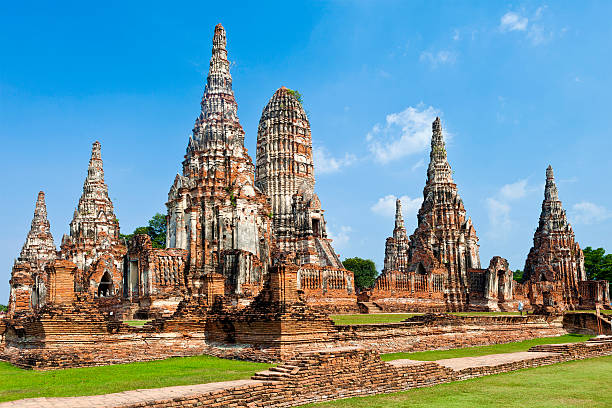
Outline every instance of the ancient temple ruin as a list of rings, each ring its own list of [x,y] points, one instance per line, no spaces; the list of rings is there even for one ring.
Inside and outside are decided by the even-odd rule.
[[[539,226],[525,268],[526,283],[514,282],[507,260],[496,255],[485,269],[480,265],[478,237],[453,180],[439,118],[433,121],[430,160],[417,229],[408,237],[399,199],[397,203],[393,235],[386,240],[384,268],[373,288],[356,293],[353,273],[344,269],[329,240],[322,203],[316,193],[310,123],[296,92],[281,86],[263,109],[257,136],[256,167],[244,146],[245,133],[239,121],[228,61],[225,29],[215,26],[211,60],[199,113],[188,142],[181,173],[177,175],[167,197],[167,248],[153,248],[149,235],[136,235],[126,242],[119,234],[119,226],[104,178],[100,143],[94,142],[87,174],[69,231],[57,251],[48,225],[44,193],[39,193],[31,229],[12,271],[8,318],[0,328],[10,339],[10,361],[48,365],[95,365],[98,358],[106,362],[124,362],[134,358],[147,359],[211,351],[211,341],[236,345],[247,349],[213,349],[217,354],[264,359],[310,347],[312,342],[347,344],[355,341],[369,344],[371,335],[391,350],[396,346],[395,332],[366,333],[334,325],[325,314],[358,311],[358,299],[367,310],[437,312],[463,310],[495,311],[515,310],[518,300],[546,314],[572,308],[593,308],[595,304],[609,303],[608,282],[586,280],[582,254],[563,211],[550,167]],[[141,330],[125,326],[120,320],[137,317],[151,321]],[[117,346],[91,352],[92,337]],[[79,352],[65,356],[66,332]],[[152,349],[142,349],[142,341],[151,341]],[[426,332],[429,328],[426,320],[417,323]],[[521,322],[517,322],[516,333],[520,338]],[[406,330],[413,330],[412,322],[406,322]],[[421,328],[409,336],[422,336]],[[541,329],[550,334],[547,321]]]
[[[237,105],[233,92],[226,47],[226,32],[220,24],[215,27],[211,62],[201,105],[201,112],[195,123],[192,135],[189,140],[181,175],[177,175],[168,195],[168,218],[167,247],[187,250],[186,280],[189,287],[194,288],[198,279],[207,274],[218,273],[226,277],[229,289],[232,293],[251,295],[256,294],[262,284],[263,276],[270,262],[271,240],[271,210],[264,194],[254,186],[254,166],[244,146],[244,131],[237,116]]]
[[[90,292],[97,297],[104,297],[113,296],[121,293],[121,288],[123,264],[123,257],[126,251],[124,242],[119,238],[119,223],[114,211],[113,205],[109,197],[108,188],[104,179],[103,163],[101,155],[101,144],[96,141],[93,145],[86,178],[83,187],[83,191],[71,221],[69,234],[63,236],[61,246],[61,258],[71,261],[79,268],[79,275],[75,284],[76,290]]]
[[[354,278],[352,272],[346,270],[331,245],[331,241],[327,236],[326,222],[320,200],[315,191],[315,171],[312,152],[312,141],[310,124],[301,102],[293,91],[281,86],[274,94],[263,110],[258,129],[255,179],[256,185],[270,200],[275,244],[280,253],[293,253],[300,268],[298,272],[299,281],[298,286],[306,293],[306,297],[315,303],[323,298],[336,304],[345,303],[354,305]]]
[[[387,238],[385,244],[385,253],[384,264],[382,274],[391,273],[395,271],[405,274],[408,272],[409,260],[409,242],[402,215],[401,200],[397,198],[396,202],[395,225],[392,236]]]
[[[40,190],[38,194],[31,226],[19,256],[15,261],[11,275],[9,302],[9,314],[13,315],[31,312],[45,296],[46,292],[44,270],[46,266],[57,258],[57,250],[50,229],[50,224],[48,220],[44,192]]]
[[[480,269],[478,238],[470,218],[466,217],[466,211],[456,185],[453,180],[451,167],[447,159],[447,154],[440,119],[436,118],[432,125],[430,160],[427,172],[427,179],[423,194],[424,200],[417,216],[418,223],[417,228],[406,243],[401,208],[398,203],[393,237],[387,239],[385,250],[385,268],[377,280],[373,292],[373,300],[381,296],[389,302],[399,304],[394,307],[433,310],[465,310],[468,306],[469,278],[469,269]],[[405,294],[393,295],[389,298],[380,292],[399,290]],[[377,299],[384,304],[384,299]]]
[[[604,283],[587,282],[586,271],[584,265],[584,255],[579,245],[575,240],[575,235],[560,201],[552,167],[549,165],[546,171],[546,181],[544,198],[538,226],[534,234],[533,245],[527,257],[524,269],[524,280],[532,287],[529,292],[530,302],[534,305],[544,308],[553,309],[574,309],[585,303],[594,303],[591,299],[595,298],[598,303],[609,303],[608,290],[596,287]]]

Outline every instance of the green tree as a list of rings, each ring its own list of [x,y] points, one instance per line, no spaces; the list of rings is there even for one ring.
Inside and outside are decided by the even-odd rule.
[[[157,213],[148,221],[148,226],[137,227],[132,234],[121,234],[120,237],[128,242],[134,235],[145,234],[151,236],[152,246],[155,248],[165,248],[167,227],[166,222],[166,218],[163,214]]]
[[[589,246],[584,249],[584,261],[587,278],[597,280],[606,280],[612,283],[612,254],[605,254],[605,250],[601,248],[594,249]]]
[[[524,271],[516,269],[513,273],[513,279],[518,282],[521,283],[523,282]]]
[[[8,307],[9,306],[5,305],[0,304],[0,312],[4,312],[8,311]]]
[[[373,286],[377,274],[375,264],[372,260],[355,257],[346,259],[343,262],[344,267],[348,270],[354,272],[355,282],[356,288],[361,289],[369,288]]]

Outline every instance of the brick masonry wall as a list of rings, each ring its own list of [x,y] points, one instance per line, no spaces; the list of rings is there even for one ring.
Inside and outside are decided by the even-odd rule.
[[[559,320],[535,316],[523,317],[481,317],[421,316],[402,323],[367,325],[334,325],[323,320],[300,320],[288,314],[278,321],[263,321],[261,316],[243,316],[244,319],[224,321],[216,316],[197,315],[157,321],[143,327],[131,327],[113,320],[107,315],[97,314],[83,305],[83,310],[52,309],[46,318],[9,323],[1,359],[23,367],[42,369],[103,365],[162,359],[175,356],[187,356],[204,354],[255,361],[276,361],[289,359],[303,352],[327,347],[358,346],[384,353],[443,349],[504,343],[567,333]],[[232,324],[233,332],[219,326]],[[230,333],[234,338],[228,338],[224,333]]]

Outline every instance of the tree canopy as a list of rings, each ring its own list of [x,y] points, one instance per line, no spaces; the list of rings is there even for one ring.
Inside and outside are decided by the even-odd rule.
[[[605,250],[601,248],[594,249],[589,246],[584,249],[584,261],[587,277],[588,279],[597,280],[606,280],[612,283],[612,254],[605,254]]]
[[[518,282],[521,283],[523,282],[524,275],[524,271],[516,269],[513,273],[513,279]]]
[[[151,238],[153,248],[165,248],[167,227],[165,214],[157,213],[149,220],[148,226],[137,227],[132,234],[125,235],[121,234],[121,237],[127,240],[131,239],[134,235],[143,234],[149,235]]]
[[[344,267],[354,273],[355,283],[356,288],[361,289],[369,288],[373,286],[377,274],[375,264],[372,260],[355,257],[346,259],[343,262]]]

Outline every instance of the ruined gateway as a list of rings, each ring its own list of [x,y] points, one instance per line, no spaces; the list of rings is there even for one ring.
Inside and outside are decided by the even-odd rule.
[[[47,221],[44,192],[39,193],[31,228],[22,251],[13,268],[10,282],[9,317],[17,318],[35,315],[54,303],[79,302],[101,313],[111,313],[116,318],[160,318],[194,309],[196,303],[211,306],[219,295],[227,306],[246,309],[268,295],[261,293],[270,283],[270,270],[281,264],[295,266],[295,285],[301,303],[320,312],[357,312],[359,303],[378,310],[397,311],[508,310],[520,301],[544,312],[593,307],[595,303],[609,303],[607,282],[586,281],[582,254],[560,204],[551,167],[547,171],[546,193],[539,225],[525,268],[527,281],[521,285],[513,280],[506,259],[494,256],[486,270],[480,264],[478,237],[453,180],[439,118],[432,125],[430,161],[416,231],[408,237],[398,201],[393,236],[386,241],[384,269],[372,289],[356,294],[353,273],[344,269],[327,236],[323,206],[316,193],[310,122],[295,92],[281,86],[263,109],[258,129],[255,166],[244,145],[245,133],[238,118],[226,46],[226,32],[220,24],[214,30],[212,53],[200,111],[188,141],[181,174],[177,174],[168,195],[166,249],[153,248],[148,236],[139,234],[126,243],[119,238],[119,226],[104,178],[100,143],[94,142],[83,191],[69,229],[57,252]],[[269,290],[284,290],[284,284]]]

